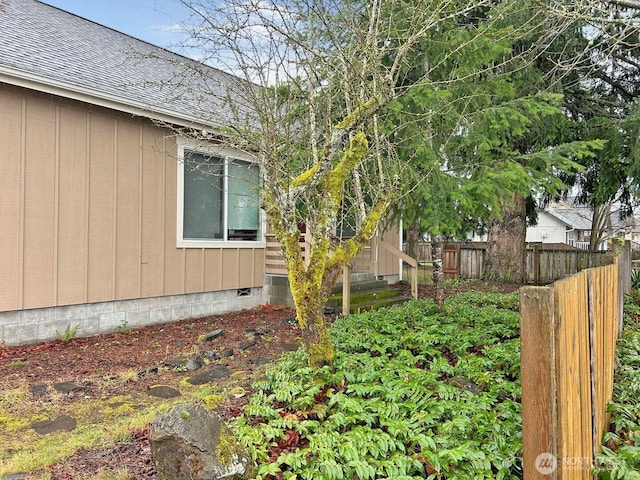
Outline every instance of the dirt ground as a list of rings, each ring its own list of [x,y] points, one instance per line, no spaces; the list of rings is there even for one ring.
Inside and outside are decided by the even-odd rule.
[[[121,393],[121,383],[107,381],[127,372],[136,372],[127,383],[127,393],[147,390],[153,385],[168,383],[169,379],[190,374],[186,371],[163,368],[166,362],[206,354],[221,355],[217,362],[229,367],[231,371],[243,371],[249,375],[258,374],[265,362],[276,360],[285,351],[297,348],[300,344],[300,332],[295,323],[295,311],[288,308],[265,305],[254,309],[196,319],[184,320],[117,333],[8,348],[0,345],[0,387],[5,388],[16,388],[26,383],[29,387],[69,382],[80,387],[84,399],[91,397],[100,398]],[[108,453],[83,450],[47,470],[52,480],[91,478],[99,472],[112,471],[124,467],[134,479],[158,479],[151,459],[146,430],[132,432],[132,442],[115,445]],[[447,288],[446,296],[466,291],[510,292],[518,289],[518,285],[490,284],[478,281],[451,283]],[[241,414],[242,402],[237,402],[221,406],[219,412],[224,418]],[[434,297],[433,286],[419,285],[420,298]],[[211,340],[203,342],[201,337],[222,329],[222,334]],[[410,296],[410,286],[402,285],[404,295]],[[74,390],[66,395],[66,401],[74,401]],[[234,353],[229,356],[224,356],[225,351]]]

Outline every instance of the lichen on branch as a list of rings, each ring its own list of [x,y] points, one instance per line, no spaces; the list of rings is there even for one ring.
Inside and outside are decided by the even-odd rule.
[[[367,153],[368,147],[368,142],[366,136],[363,132],[359,131],[351,138],[349,147],[344,153],[338,164],[328,173],[321,189],[323,193],[329,194],[334,200],[339,200],[341,190],[344,183]]]
[[[365,246],[374,234],[384,214],[386,213],[391,202],[391,196],[386,195],[379,200],[369,212],[362,223],[356,235],[347,240],[338,246],[327,263],[326,269],[342,268],[357,255],[360,250]]]

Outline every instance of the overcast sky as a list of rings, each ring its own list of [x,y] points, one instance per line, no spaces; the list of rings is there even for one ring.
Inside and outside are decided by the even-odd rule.
[[[180,34],[176,28],[180,21],[188,20],[189,12],[178,0],[40,0],[46,3],[143,40],[165,48],[170,48],[181,40]]]

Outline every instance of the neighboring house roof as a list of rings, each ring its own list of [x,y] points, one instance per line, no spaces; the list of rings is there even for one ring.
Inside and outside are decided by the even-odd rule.
[[[591,230],[592,224],[593,211],[591,207],[581,204],[575,205],[570,199],[565,202],[559,202],[551,204],[544,211],[563,223],[568,227],[578,230]],[[640,218],[635,215],[625,216],[621,217],[621,210],[614,205],[610,214],[608,227],[614,232],[635,232],[640,230]]]
[[[610,227],[616,232],[622,232],[631,233],[640,231],[640,215],[636,214],[635,211],[630,214],[625,214],[618,205],[614,205],[610,217]]]
[[[544,210],[545,211],[563,223],[568,227],[578,230],[591,230],[592,224],[592,211],[589,207],[583,206],[573,206],[563,203],[552,204]]]
[[[131,113],[189,126],[217,126],[232,119],[225,85],[241,81],[236,77],[91,21],[35,0],[0,0],[0,82],[16,85],[83,101]]]

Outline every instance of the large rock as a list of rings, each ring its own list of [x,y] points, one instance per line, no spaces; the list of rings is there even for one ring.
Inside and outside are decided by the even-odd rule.
[[[76,419],[67,415],[63,415],[51,420],[40,421],[31,424],[31,426],[39,435],[46,435],[50,433],[61,431],[73,431],[77,425]]]
[[[193,385],[201,385],[212,382],[227,377],[232,373],[230,369],[226,366],[222,365],[216,365],[207,370],[203,372],[198,373],[187,379],[187,382]]]
[[[216,414],[196,404],[182,404],[174,407],[169,413],[161,415],[152,423],[149,434],[152,458],[157,470],[159,478],[163,480],[245,480],[253,477],[253,466],[247,456],[231,433]]]

